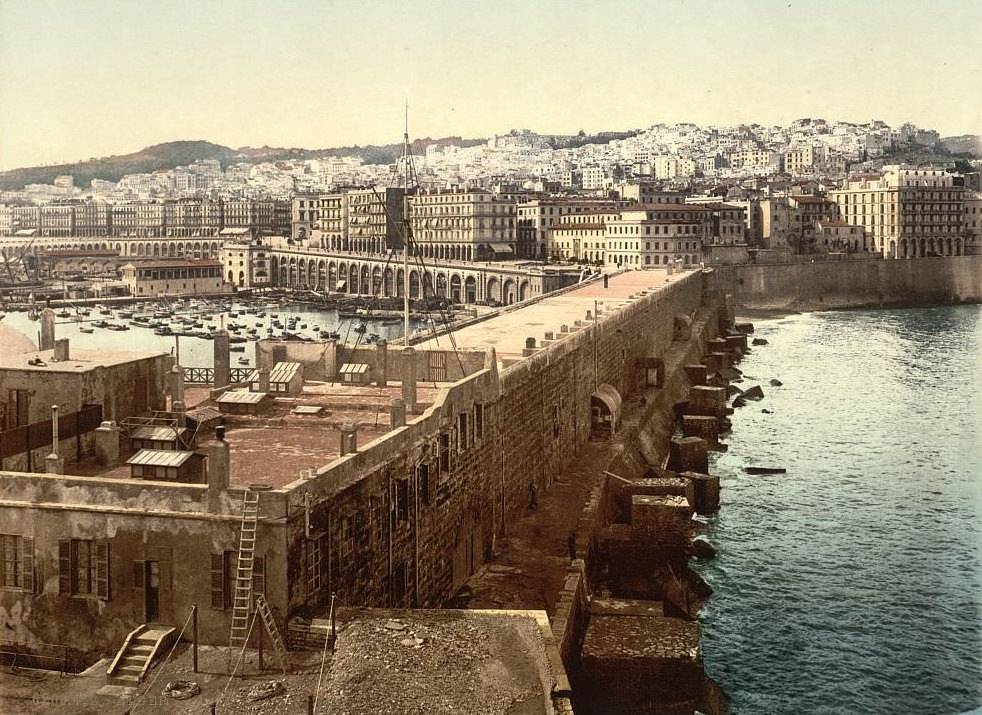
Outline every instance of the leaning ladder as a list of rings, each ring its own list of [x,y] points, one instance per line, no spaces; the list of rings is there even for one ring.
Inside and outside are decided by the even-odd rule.
[[[233,604],[229,644],[229,670],[231,670],[232,655],[238,649],[244,648],[249,634],[249,619],[252,604],[253,582],[253,570],[256,536],[259,508],[259,491],[247,490],[244,495],[239,547],[233,596]]]
[[[287,663],[287,655],[285,647],[268,604],[264,595],[257,595],[255,603],[257,612],[262,620],[265,628],[273,643],[276,654],[284,674],[288,673]]]

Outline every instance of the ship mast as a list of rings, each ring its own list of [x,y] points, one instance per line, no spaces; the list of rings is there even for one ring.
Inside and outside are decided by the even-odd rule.
[[[403,157],[404,165],[403,229],[404,244],[403,249],[403,260],[404,278],[403,282],[404,302],[403,310],[404,314],[404,345],[408,347],[410,338],[410,299],[409,290],[410,286],[409,267],[410,233],[410,205],[409,194],[410,178],[409,159],[410,153],[408,127],[408,102],[407,100],[405,111],[404,153]]]

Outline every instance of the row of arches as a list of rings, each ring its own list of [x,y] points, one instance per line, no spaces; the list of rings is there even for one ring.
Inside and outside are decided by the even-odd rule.
[[[375,295],[385,297],[403,297],[405,288],[405,273],[403,268],[368,263],[274,256],[270,260],[271,285],[279,287],[308,288],[315,290],[345,293],[352,295]],[[409,270],[409,298],[414,299],[437,296],[458,304],[472,304],[480,302],[493,302],[507,305],[530,298],[532,293],[530,281],[526,278],[493,276],[480,280],[475,275],[458,271],[434,269],[421,269],[414,267]],[[238,278],[229,270],[229,282],[243,282],[244,274]]]
[[[899,243],[899,253],[897,242],[891,240],[889,246],[889,258],[911,258],[941,256],[962,256],[964,247],[962,238],[948,238],[939,238],[901,239]]]
[[[175,258],[219,258],[222,242],[219,240],[165,240],[151,241],[45,241],[32,244],[28,252],[36,255],[44,251],[53,250],[96,251],[116,251],[121,256]]]

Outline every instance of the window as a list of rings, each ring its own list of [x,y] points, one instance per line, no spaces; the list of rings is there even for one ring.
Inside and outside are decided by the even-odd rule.
[[[315,595],[321,589],[321,543],[319,539],[305,539],[302,543],[302,550],[301,559],[302,571],[301,576],[305,595]]]
[[[352,516],[344,516],[341,522],[340,551],[341,557],[348,557],[354,550],[354,520]]]
[[[430,465],[427,463],[421,463],[416,468],[416,474],[420,500],[425,506],[429,506],[432,501],[432,494],[430,480]]]
[[[34,551],[33,538],[14,535],[0,534],[0,588],[19,589],[34,592]]]
[[[474,428],[474,437],[475,441],[482,439],[484,435],[484,406],[480,403],[476,403],[474,406],[474,418],[473,422]]]
[[[385,531],[385,514],[383,508],[383,496],[370,496],[369,505],[370,515],[374,538],[377,543],[382,541]]]
[[[235,586],[234,578],[237,568],[238,552],[228,550],[211,554],[211,607],[215,610],[223,610],[232,607]],[[265,595],[265,557],[253,557],[252,589],[254,596],[260,594]]]
[[[109,600],[109,544],[105,541],[79,540],[73,539],[59,541],[59,594],[66,595],[93,596],[103,600]]]
[[[468,446],[468,439],[469,435],[468,430],[468,413],[460,413],[458,416],[458,427],[457,431],[458,437],[458,445],[457,443],[458,452],[464,451]]]
[[[451,469],[451,456],[450,451],[451,437],[449,432],[440,433],[439,440],[439,464],[441,473],[448,473]]]
[[[400,478],[395,480],[396,496],[396,513],[398,521],[407,521],[409,517],[409,478]]]

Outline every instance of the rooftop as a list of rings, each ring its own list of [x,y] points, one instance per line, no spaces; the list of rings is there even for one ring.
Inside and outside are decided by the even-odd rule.
[[[498,361],[522,359],[526,338],[535,337],[537,347],[546,332],[553,332],[556,339],[560,339],[560,327],[565,324],[572,330],[577,321],[585,322],[587,310],[592,313],[598,308],[607,313],[632,301],[632,297],[643,291],[656,291],[688,274],[677,273],[670,276],[664,269],[651,269],[609,274],[606,289],[602,279],[593,280],[557,294],[551,294],[538,301],[521,305],[519,310],[502,309],[497,316],[454,331],[454,343],[459,350],[482,351],[495,348]],[[445,337],[442,345],[432,338],[414,346],[419,350],[442,349],[446,344]]]
[[[22,370],[49,373],[84,373],[99,367],[110,367],[164,355],[160,352],[142,352],[103,350],[87,350],[71,347],[69,361],[54,361],[54,350],[49,350],[7,354],[0,354],[0,370]]]
[[[239,414],[223,414],[221,420],[226,429],[225,440],[230,448],[230,483],[234,488],[258,484],[279,488],[296,481],[303,470],[320,468],[340,456],[340,426],[351,423],[357,427],[357,442],[360,448],[390,431],[390,405],[393,399],[402,397],[401,384],[396,381],[383,388],[373,385],[364,385],[305,381],[301,395],[289,397],[278,396],[271,400],[271,409],[261,415]],[[109,468],[86,462],[67,465],[65,471],[73,475],[120,479],[130,479],[130,468],[124,461]],[[216,406],[218,400],[209,398],[207,390],[190,389],[185,392],[185,401],[192,412]],[[417,382],[418,413],[432,405],[440,389],[438,384]],[[227,402],[266,395],[240,390],[224,393],[220,398]],[[315,413],[311,410],[294,411],[300,406],[322,408]],[[198,445],[210,438],[211,434],[198,434]],[[275,454],[277,459],[269,459],[269,454]],[[144,431],[148,427],[140,426],[137,430]]]

